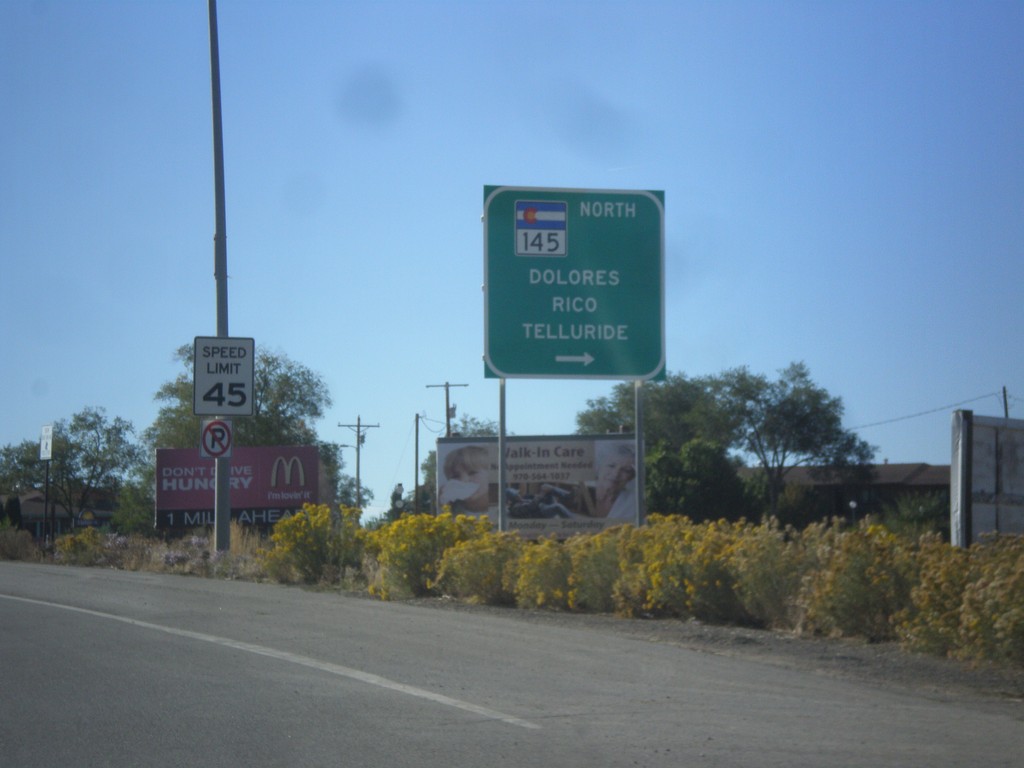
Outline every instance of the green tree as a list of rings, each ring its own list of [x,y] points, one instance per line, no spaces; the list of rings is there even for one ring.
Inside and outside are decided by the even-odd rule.
[[[696,522],[723,519],[734,521],[749,515],[752,508],[745,492],[744,485],[722,446],[700,438],[688,442],[676,453],[661,446],[648,453],[646,460],[646,494],[647,508],[650,513],[671,514],[683,514]]]
[[[131,422],[120,418],[108,419],[103,408],[86,408],[66,420],[59,420],[53,424],[52,459],[50,463],[50,496],[52,501],[72,516],[108,500],[114,500],[126,481],[139,467],[144,458],[144,451],[134,440],[134,429]],[[15,494],[44,488],[46,464],[38,459],[38,441],[27,440],[18,445],[9,445],[0,450],[0,487]]]
[[[111,522],[112,527],[118,532],[124,534],[154,534],[154,513],[155,505],[154,490],[155,486],[154,469],[150,464],[126,482],[120,492]]]
[[[355,477],[342,473],[339,477],[339,482],[336,494],[336,499],[337,503],[343,506],[356,508],[357,504],[357,493]],[[373,493],[371,489],[364,487],[360,490],[364,505],[373,499]]]
[[[732,441],[732,423],[722,418],[711,389],[711,380],[704,378],[688,378],[680,373],[668,375],[665,380],[643,384],[642,399],[645,444],[649,446],[661,446],[670,452],[677,452],[688,442],[699,437],[728,446]],[[588,400],[586,410],[577,413],[577,434],[590,435],[635,431],[635,385],[626,381],[614,386],[611,395]]]
[[[39,459],[39,444],[30,439],[17,444],[9,444],[0,449],[0,490],[7,494],[19,495],[35,490],[42,489],[45,481],[45,466]]]
[[[22,519],[20,498],[16,493],[8,496],[0,513],[0,523],[1,525],[4,521],[15,529],[21,528]]]
[[[883,505],[882,521],[891,531],[910,537],[916,537],[929,532],[941,533],[948,540],[949,528],[949,494],[941,492],[926,493],[920,492],[909,492],[901,495],[892,502]]]
[[[327,385],[319,374],[281,353],[274,353],[257,348],[254,364],[253,416],[233,419],[234,444],[240,446],[279,445],[317,445],[333,501],[355,501],[340,498],[342,491],[350,485],[341,472],[343,465],[340,444],[319,440],[314,424],[323,417],[332,402]],[[174,379],[161,386],[154,397],[162,403],[155,421],[144,433],[144,439],[151,448],[199,448],[201,419],[193,414],[193,345],[184,345],[176,351],[175,358],[181,362],[182,370]]]
[[[781,371],[778,379],[773,381],[760,374],[753,374],[745,367],[729,371],[716,378],[714,385],[723,422],[735,424],[734,448],[754,459],[763,472],[770,513],[775,516],[787,473],[795,466],[805,465],[817,467],[835,474],[863,472],[873,457],[875,449],[842,426],[843,406],[841,399],[833,396],[812,381],[807,367],[802,363],[794,363]]]

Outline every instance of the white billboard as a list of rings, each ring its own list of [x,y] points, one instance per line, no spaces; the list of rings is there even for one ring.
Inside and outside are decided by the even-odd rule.
[[[972,411],[958,410],[953,414],[951,480],[951,543],[957,546],[968,546],[987,533],[1001,533],[1024,534],[1024,421],[1005,418],[975,416]]]
[[[639,510],[635,437],[629,435],[577,436],[505,437],[506,489],[499,491],[498,437],[440,438],[437,444],[437,498],[439,506],[447,506],[453,514],[486,515],[497,528],[499,520],[499,504],[505,504],[506,528],[530,536],[558,535],[566,536],[584,532],[596,532],[625,523],[638,524]]]

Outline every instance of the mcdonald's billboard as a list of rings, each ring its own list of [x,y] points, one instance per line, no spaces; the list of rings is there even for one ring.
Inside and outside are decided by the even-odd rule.
[[[245,523],[268,526],[291,514],[307,503],[320,503],[322,496],[319,452],[315,446],[235,447],[230,463],[230,498],[232,519]],[[215,459],[201,457],[198,449],[158,449],[156,457],[156,528],[188,528],[212,525],[215,488]]]

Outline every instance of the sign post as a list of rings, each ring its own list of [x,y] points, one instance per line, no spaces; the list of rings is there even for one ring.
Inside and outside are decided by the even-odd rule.
[[[503,494],[506,487],[505,434],[505,378],[617,379],[634,381],[636,409],[635,452],[638,473],[637,520],[642,519],[643,485],[642,381],[665,377],[664,314],[664,193],[660,191],[591,190],[488,186],[484,190],[485,376],[500,379],[499,484]],[[505,502],[499,504],[499,530],[506,530]]]
[[[485,276],[485,374],[497,378],[603,378],[625,380],[648,380],[664,374],[664,196],[662,192],[549,189],[485,186],[484,214]]]
[[[50,469],[50,463],[52,459],[52,447],[53,427],[52,424],[42,426],[40,445],[40,460],[45,462],[44,511],[44,529],[49,522],[50,540],[55,540],[55,514],[51,514],[49,499]]]
[[[196,415],[219,417],[220,426],[203,433],[203,447],[214,446],[214,452],[221,451],[215,460],[216,473],[214,538],[217,551],[227,550],[230,546],[230,458],[231,433],[230,424],[226,428],[227,443],[225,448],[224,416],[252,416],[254,411],[254,340],[250,338],[230,338],[226,334],[215,337],[196,337],[194,343],[193,410]]]

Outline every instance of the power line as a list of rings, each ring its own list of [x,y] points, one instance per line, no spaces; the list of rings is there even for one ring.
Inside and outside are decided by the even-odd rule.
[[[450,404],[450,387],[468,387],[468,384],[452,384],[447,381],[443,384],[425,385],[429,388],[436,388],[443,387],[445,391],[446,433],[446,437],[451,437],[451,419],[453,415],[453,410]]]
[[[422,415],[420,417],[421,423],[423,423],[429,431],[435,434],[438,434],[445,430],[445,422]],[[431,424],[438,425],[436,429],[431,426]]]
[[[399,474],[401,464],[405,459],[405,451],[406,451],[414,433],[416,425],[410,427],[400,455],[396,464],[394,472],[391,480],[393,485]]]
[[[908,415],[853,427],[851,431],[855,431],[894,423],[952,409],[963,405],[993,397],[1000,398],[1002,393],[996,392],[992,392],[977,397],[951,404]]]

